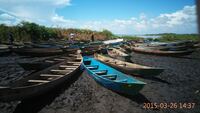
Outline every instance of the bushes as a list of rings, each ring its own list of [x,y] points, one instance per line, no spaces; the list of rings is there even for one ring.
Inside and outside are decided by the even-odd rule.
[[[72,28],[68,29],[55,28],[51,28],[43,26],[33,23],[23,21],[19,24],[15,26],[7,26],[3,24],[0,24],[0,41],[3,42],[7,42],[8,40],[8,34],[11,33],[12,33],[13,36],[15,41],[19,42],[32,41],[45,41],[53,38],[56,39],[68,39],[70,33],[74,33],[75,35],[75,39],[78,40],[90,40],[93,33],[95,40],[105,40],[109,39],[122,38],[126,40],[133,40],[138,41],[143,40],[145,39],[135,36],[126,35],[124,36],[119,36],[115,35],[110,31],[105,29],[102,31],[101,32],[89,30],[90,29],[76,29]],[[177,34],[169,33],[166,33],[162,34],[155,34],[161,36],[160,38],[152,39],[152,41],[157,41],[166,42],[184,40],[191,40],[195,41],[199,40],[199,38],[197,34]],[[154,34],[149,34],[152,35],[156,35]]]
[[[179,41],[183,40],[187,40],[198,41],[199,40],[199,36],[196,34],[169,34],[165,35],[161,35],[161,37],[157,39],[159,40],[157,41],[166,42]]]

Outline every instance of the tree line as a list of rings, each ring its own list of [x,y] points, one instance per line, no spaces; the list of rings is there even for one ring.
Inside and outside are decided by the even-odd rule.
[[[71,28],[67,29],[59,28],[55,28],[47,27],[34,23],[22,21],[18,24],[14,26],[8,26],[4,24],[0,24],[0,42],[8,42],[9,38],[8,34],[12,34],[13,37],[15,42],[21,42],[40,41],[46,41],[50,39],[60,40],[61,39],[68,39],[70,33],[72,33],[76,34],[76,39],[79,40],[88,40],[92,34],[96,36],[98,40],[103,40],[117,37],[113,34],[113,33],[107,30],[104,30],[100,32],[87,29],[75,29]]]

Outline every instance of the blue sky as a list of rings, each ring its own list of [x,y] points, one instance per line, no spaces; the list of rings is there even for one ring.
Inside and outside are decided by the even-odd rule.
[[[8,1],[0,1],[0,23],[11,25],[15,25],[21,21],[24,20],[37,23],[43,25],[51,27],[74,28],[79,28],[95,30],[100,31],[106,28],[116,34],[137,34],[160,33],[197,33],[197,28],[196,11],[195,0],[28,0],[10,0]]]
[[[132,17],[136,17],[140,15],[140,13],[144,13],[149,15],[149,17],[154,17],[159,15],[160,14],[165,13],[169,13],[174,12],[181,9],[186,5],[190,5],[190,6],[195,4],[194,0],[72,0],[71,3],[72,5],[68,7],[64,7],[62,8],[56,9],[56,11],[59,15],[63,15],[66,18],[78,20],[98,20],[107,19],[109,20],[118,18],[121,19],[128,19]]]

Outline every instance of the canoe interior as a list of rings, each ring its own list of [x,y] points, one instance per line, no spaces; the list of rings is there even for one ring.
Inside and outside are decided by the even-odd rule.
[[[49,67],[45,69],[31,74],[13,83],[3,87],[0,87],[0,100],[5,101],[16,100],[20,100],[24,99],[31,98],[34,96],[36,96],[40,95],[62,83],[72,76],[74,72],[80,71],[80,67],[82,62],[82,58],[81,55],[77,55],[76,57],[66,57],[65,61]]]
[[[30,62],[18,62],[18,63],[23,69],[28,70],[41,70],[56,64],[61,62],[66,59],[64,58],[66,57],[62,57],[64,56],[68,56],[67,55],[63,55],[63,56],[58,56],[46,59],[42,61]]]
[[[40,74],[54,74],[65,75],[72,70],[65,70],[65,68],[60,67],[60,65],[75,66],[77,66],[73,69],[77,68],[78,68],[78,67],[80,64],[81,63],[81,59],[78,59],[70,57],[68,58],[66,58],[65,61],[52,66],[43,70],[32,74],[22,79],[11,85],[11,87],[22,87],[26,86],[35,85],[42,84],[40,83],[35,83],[27,82],[28,80],[33,79],[44,80],[48,80],[53,81],[53,80],[61,77],[63,76],[51,76],[53,77],[40,76]],[[51,72],[52,68],[54,70],[64,70],[59,72]],[[73,62],[77,62],[75,63],[69,63],[73,61]],[[73,65],[77,63],[79,65]]]

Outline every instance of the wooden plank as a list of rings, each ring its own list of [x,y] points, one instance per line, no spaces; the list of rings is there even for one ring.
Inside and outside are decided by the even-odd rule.
[[[65,59],[58,58],[54,58],[54,60],[60,61],[64,61]]]
[[[101,75],[106,75],[107,74],[107,70],[96,70],[98,71],[92,71],[96,74]]]
[[[47,83],[51,81],[43,80],[28,80],[28,82],[32,82],[39,83]]]
[[[76,60],[82,60],[82,58],[76,58]]]
[[[59,70],[53,69],[49,71],[54,72],[68,72],[68,70],[61,70],[57,69]]]
[[[45,60],[45,62],[50,63],[54,63],[56,61],[49,60]]]
[[[69,56],[77,56],[79,55],[73,54],[69,54]]]
[[[10,88],[8,87],[0,86],[0,89],[6,88]]]
[[[69,58],[71,57],[59,57],[65,59]]]
[[[58,67],[65,68],[76,67],[78,66],[70,65],[72,66],[66,65],[61,65]]]
[[[79,62],[68,61],[67,63],[79,64],[81,63]]]
[[[54,74],[42,74],[39,76],[48,77],[62,77],[66,75],[60,75],[56,74],[58,75]]]

